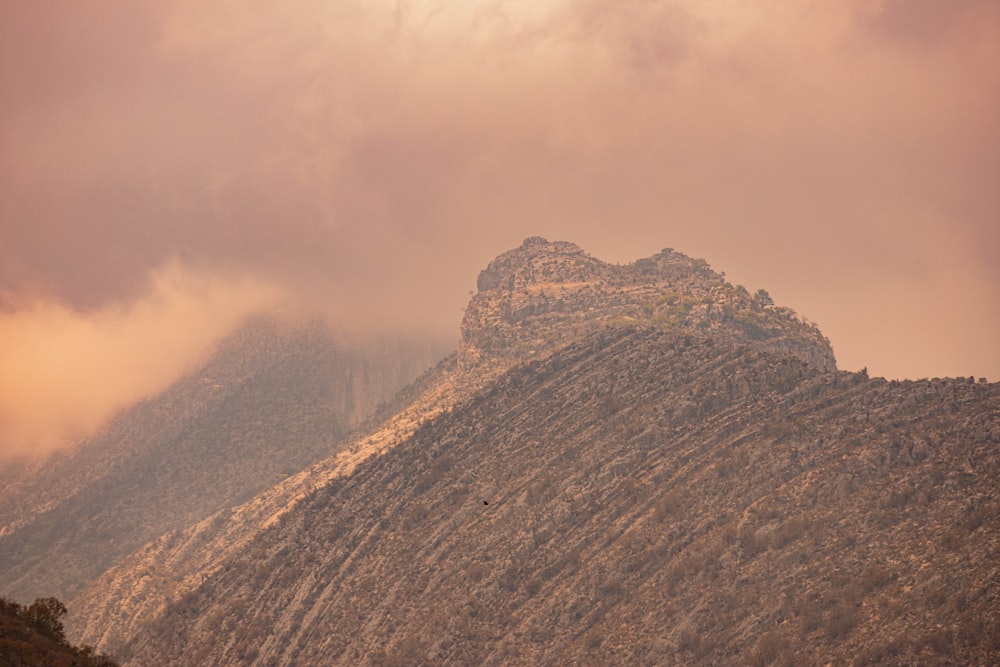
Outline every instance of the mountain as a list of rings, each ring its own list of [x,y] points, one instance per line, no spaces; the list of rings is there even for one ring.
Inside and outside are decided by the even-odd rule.
[[[791,312],[726,281],[701,262],[670,251],[620,267],[602,263],[572,245],[534,238],[488,265],[463,320],[460,348],[396,398],[394,412],[341,450],[240,505],[161,536],[113,566],[70,602],[72,634],[131,665],[269,664],[990,664],[1000,657],[1000,586],[995,567],[1000,546],[1000,385],[959,379],[894,382],[836,370],[828,340]]]
[[[124,411],[98,434],[41,464],[23,464],[3,471],[5,492],[0,500],[0,591],[22,599],[53,595],[67,599],[120,558],[167,531],[190,525],[219,510],[245,502],[272,484],[335,452],[354,428],[432,362],[436,355],[433,347],[412,341],[357,344],[338,339],[321,324],[287,325],[273,318],[255,317],[222,343],[208,363],[161,394]]]
[[[530,237],[520,247],[500,255],[481,272],[477,280],[478,292],[469,303],[463,320],[460,362],[469,367],[485,360],[518,363],[545,354],[585,334],[609,325],[643,325],[670,331],[704,335],[741,342],[762,349],[797,356],[820,370],[832,370],[837,367],[829,342],[815,326],[807,324],[787,308],[775,306],[765,290],[752,296],[744,287],[728,283],[703,260],[695,259],[669,249],[627,265],[612,265],[589,256],[575,244]]]

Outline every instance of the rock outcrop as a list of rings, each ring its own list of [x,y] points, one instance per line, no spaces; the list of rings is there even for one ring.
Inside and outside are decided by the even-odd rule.
[[[671,249],[627,265],[612,265],[591,257],[575,244],[530,237],[518,248],[500,255],[478,275],[478,291],[468,306],[462,324],[462,343],[458,357],[464,368],[506,360],[520,361],[541,356],[604,326],[642,326],[742,342],[756,348],[797,356],[821,371],[837,368],[829,342],[816,327],[801,320],[790,309],[773,305],[766,296],[752,295],[744,288],[727,283],[722,275],[711,270],[705,261],[692,259]]]

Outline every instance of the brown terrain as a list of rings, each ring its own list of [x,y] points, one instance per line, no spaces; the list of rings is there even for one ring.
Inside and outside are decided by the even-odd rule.
[[[602,263],[571,244],[533,238],[488,265],[465,315],[460,348],[396,397],[348,446],[240,504],[162,535],[116,563],[70,600],[69,636],[108,652],[125,665],[746,664],[997,664],[1000,653],[1000,385],[966,378],[894,382],[836,370],[832,349],[817,328],[758,293],[728,283],[703,262],[669,250],[622,267]]]

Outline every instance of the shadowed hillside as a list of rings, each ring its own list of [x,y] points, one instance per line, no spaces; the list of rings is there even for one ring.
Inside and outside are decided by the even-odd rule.
[[[242,503],[270,485],[335,452],[354,427],[434,360],[434,347],[414,343],[361,347],[339,343],[323,325],[288,325],[257,317],[225,341],[206,365],[159,395],[126,410],[95,436],[41,464],[25,465],[4,470],[5,490],[0,507],[0,592],[24,599],[51,594],[67,599],[116,561],[165,531],[191,524],[220,509]]]

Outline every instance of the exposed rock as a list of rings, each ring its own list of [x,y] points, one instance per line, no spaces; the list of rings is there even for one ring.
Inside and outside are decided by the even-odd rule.
[[[824,371],[837,368],[829,342],[816,327],[805,323],[789,309],[771,305],[770,300],[752,296],[746,289],[728,283],[706,263],[669,250],[624,266],[608,264],[589,256],[575,244],[530,237],[519,247],[499,256],[478,276],[479,291],[468,305],[462,325],[462,343],[459,353],[460,366],[467,368],[540,357],[606,325],[645,326],[745,342],[757,348],[793,355]]]

